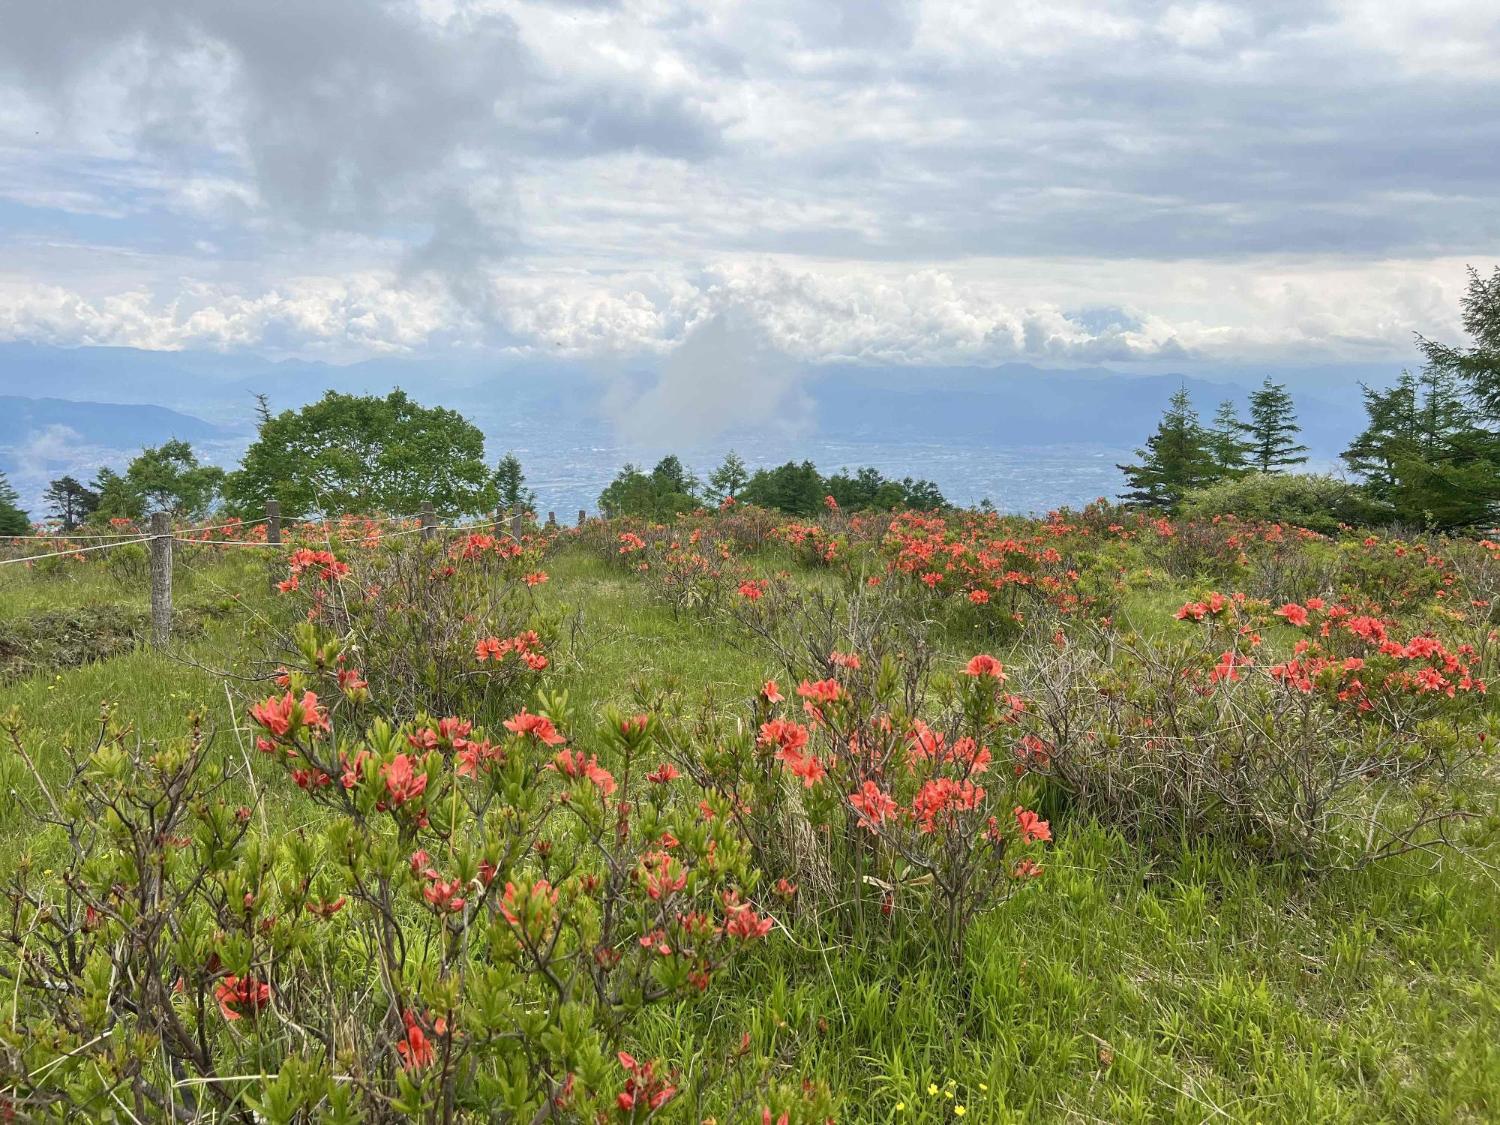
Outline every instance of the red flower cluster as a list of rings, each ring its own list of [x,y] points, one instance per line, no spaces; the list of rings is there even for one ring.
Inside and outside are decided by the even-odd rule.
[[[596,755],[586,758],[581,751],[561,750],[548,766],[564,776],[575,779],[585,779],[594,785],[606,796],[614,792],[616,788],[616,782],[611,773],[599,765]]]
[[[563,744],[566,740],[556,729],[551,719],[545,716],[531,714],[524,709],[502,724],[506,729],[517,735],[534,737],[545,745],[554,746]]]
[[[617,1108],[629,1119],[634,1119],[638,1111],[643,1110],[652,1115],[678,1093],[677,1087],[670,1083],[676,1079],[657,1075],[655,1061],[639,1062],[628,1053],[621,1051],[616,1056],[628,1075],[623,1091],[616,1098]]]
[[[724,927],[725,933],[739,940],[748,942],[764,938],[771,930],[774,920],[770,916],[760,917],[749,904],[737,903],[730,906],[729,915]]]
[[[549,666],[549,659],[539,651],[540,638],[534,630],[527,630],[509,638],[485,637],[475,644],[475,654],[477,661],[481,663],[491,660],[498,662],[510,653],[515,653],[532,671],[542,671]]]
[[[1002,663],[995,658],[987,654],[979,654],[970,659],[965,666],[964,673],[969,676],[977,678],[984,677],[990,677],[1000,682],[1004,682],[1007,678]]]
[[[301,576],[310,569],[315,569],[319,578],[328,583],[347,576],[350,571],[349,565],[339,560],[329,551],[298,548],[289,557],[289,577],[277,585],[281,593],[299,590]]]
[[[408,1071],[417,1071],[432,1065],[436,1058],[434,1045],[422,1023],[408,1008],[401,1015],[406,1034],[396,1044],[395,1048],[401,1060],[402,1067]],[[432,1034],[440,1038],[447,1034],[446,1020],[440,1017],[429,1023]]]
[[[413,875],[425,881],[427,885],[423,889],[423,897],[438,914],[460,913],[466,905],[466,899],[459,895],[463,885],[459,879],[443,880],[436,868],[431,865],[431,858],[425,850],[419,850],[410,857],[410,868]]]
[[[289,690],[282,698],[270,697],[250,709],[250,718],[277,738],[293,737],[302,730],[325,731],[330,729],[329,717],[321,708],[316,694],[308,690],[299,701]],[[262,739],[256,743],[261,750],[269,752],[275,749],[274,744]]]
[[[1073,612],[1089,603],[1074,592],[1079,577],[1049,540],[1080,530],[1052,513],[1041,529],[1019,537],[1016,527],[996,515],[970,515],[951,523],[942,517],[905,512],[891,520],[882,545],[889,556],[887,567],[892,574],[907,576],[934,591],[949,591],[976,606],[988,606],[1004,595],[1003,609],[1016,617],[1014,594],[1027,591],[1045,598],[1063,612]]]
[[[269,1004],[271,996],[270,986],[253,976],[228,975],[215,987],[214,996],[224,1020],[237,1021],[247,1015],[254,1017]]]
[[[898,806],[895,800],[872,780],[866,780],[860,789],[848,796],[849,803],[859,814],[859,823],[870,832],[876,832],[880,825],[897,813]]]
[[[966,780],[961,782],[947,777],[940,777],[925,781],[913,801],[912,813],[924,834],[930,834],[939,829],[953,826],[956,812],[974,810],[985,796],[985,790]]]
[[[519,558],[524,552],[524,548],[518,543],[505,536],[498,537],[484,533],[472,533],[455,541],[448,549],[448,558],[467,560],[477,558],[487,554],[493,554],[503,559]]]
[[[775,747],[774,757],[794,775],[802,779],[805,787],[810,787],[825,776],[827,769],[817,756],[804,752],[809,744],[809,732],[807,728],[793,721],[782,719],[773,719],[761,725],[757,741],[763,747]]]
[[[396,808],[419,797],[425,792],[428,782],[426,773],[418,773],[414,770],[411,757],[405,753],[397,755],[388,763],[383,766],[381,772],[385,785],[390,807]]]

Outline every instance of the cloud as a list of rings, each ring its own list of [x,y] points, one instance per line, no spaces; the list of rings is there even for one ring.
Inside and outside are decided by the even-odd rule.
[[[691,434],[696,442],[711,442],[727,432],[769,431],[793,438],[812,430],[812,400],[800,389],[800,368],[768,343],[758,325],[738,311],[719,313],[693,327],[681,343],[666,356],[653,383],[639,394],[621,387],[607,408],[619,431],[635,444],[666,446],[681,442],[683,434]]]
[[[831,0],[319,0],[0,1],[0,331],[12,337],[159,347],[254,348],[340,357],[455,346],[597,357],[668,356],[715,316],[731,317],[795,362],[1120,362],[1179,356],[1407,356],[1410,329],[1444,330],[1464,261],[1500,258],[1500,11],[1460,0],[1405,7],[1374,0]]]
[[[86,444],[77,431],[65,425],[53,424],[29,432],[21,442],[12,446],[0,446],[0,455],[9,482],[18,492],[22,509],[41,519],[44,506],[42,495],[50,481],[63,474],[72,474],[86,480],[104,460],[113,459],[120,452]]]
[[[762,257],[750,260],[731,258],[692,271],[662,268],[603,276],[574,270],[479,281],[485,317],[445,286],[420,277],[400,278],[376,272],[338,277],[295,277],[254,293],[224,285],[194,284],[164,297],[142,288],[99,296],[0,276],[0,339],[161,349],[204,348],[332,359],[448,350],[593,361],[606,371],[659,363],[699,337],[727,349],[724,333],[765,363],[764,384],[774,386],[780,356],[794,364],[984,365],[1018,361],[1057,365],[1149,363],[1171,361],[1300,363],[1412,361],[1412,327],[1439,338],[1459,338],[1458,301],[1465,279],[1463,260],[1350,263],[1330,259],[1111,263],[1005,259],[910,266]]]

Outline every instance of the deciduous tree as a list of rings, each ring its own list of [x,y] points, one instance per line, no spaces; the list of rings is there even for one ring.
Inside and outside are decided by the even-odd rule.
[[[483,433],[455,410],[423,406],[398,388],[383,398],[330,392],[302,409],[263,416],[257,437],[225,488],[231,509],[245,516],[260,514],[267,500],[279,500],[284,515],[367,513],[413,514],[428,502],[444,518],[492,511],[496,498],[494,475],[486,464]]]

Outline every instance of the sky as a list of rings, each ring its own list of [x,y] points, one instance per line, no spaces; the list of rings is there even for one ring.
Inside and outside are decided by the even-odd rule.
[[[1500,252],[1500,5],[1473,0],[1252,0],[1247,3],[1041,0],[404,0],[0,0],[0,340],[248,352],[346,362],[374,356],[453,353],[613,362],[689,357],[728,331],[778,362],[875,365],[1407,363],[1414,329],[1454,337],[1466,263],[1488,271]]]

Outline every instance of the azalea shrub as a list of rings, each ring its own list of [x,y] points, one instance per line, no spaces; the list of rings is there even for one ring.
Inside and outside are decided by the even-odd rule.
[[[1487,699],[1485,676],[1494,660],[1473,643],[1405,629],[1395,621],[1321,598],[1276,604],[1212,591],[1181,606],[1174,616],[1191,629],[1149,636],[1086,628],[1035,656],[1024,676],[1019,749],[1032,769],[1062,790],[1073,807],[1152,845],[1208,837],[1243,845],[1256,853],[1322,866],[1359,865],[1402,852],[1457,843],[1494,827],[1486,810],[1469,796],[1500,731]]]
[[[706,536],[702,527],[679,529],[679,534],[656,542],[648,552],[627,552],[635,558],[636,570],[658,599],[670,607],[675,618],[680,619],[688,615],[709,615],[720,607],[742,570],[727,542],[715,536]]]
[[[482,716],[496,714],[533,691],[542,673],[551,666],[559,622],[538,610],[533,590],[549,580],[543,560],[551,540],[527,535],[519,541],[476,531],[448,541],[400,538],[358,547],[359,538],[333,541],[332,547],[299,546],[290,553],[278,588],[286,608],[285,627],[276,634],[268,659],[272,664],[335,677],[340,688],[358,687],[398,715],[421,710]]]
[[[1014,638],[1033,625],[1043,622],[1050,633],[1058,616],[1110,613],[1117,590],[1113,575],[1096,565],[1097,549],[1088,543],[1088,534],[1063,513],[1051,513],[1045,521],[1018,520],[989,513],[963,513],[950,517],[907,513],[891,518],[882,541],[885,574],[866,577],[867,584],[886,584],[914,601],[922,613],[941,617],[950,624],[998,641]]]
[[[0,941],[14,970],[12,1007],[0,1033],[8,1113],[55,1119],[100,1119],[120,1112],[136,1120],[248,1118],[274,1122],[437,1120],[641,1122],[696,1104],[717,1084],[738,1115],[805,1123],[827,1117],[827,1096],[811,1087],[794,1095],[768,1084],[748,1035],[693,1060],[646,1058],[632,1040],[640,1013],[654,1005],[692,1006],[772,930],[744,836],[726,798],[680,774],[664,756],[655,718],[611,713],[591,733],[563,696],[544,697],[489,731],[457,716],[353,722],[344,699],[331,708],[294,672],[282,691],[250,706],[260,782],[227,764],[198,726],[171,744],[142,744],[108,714],[91,746],[69,752],[61,780],[37,770],[18,719],[7,720],[11,749],[35,779],[27,814],[37,836],[66,844],[50,870],[23,858],[5,885]]]
[[[889,611],[897,600],[860,594],[847,601],[829,596],[794,597],[783,590],[746,599],[740,622],[787,671],[786,681],[767,681],[750,707],[747,722],[707,708],[692,723],[669,723],[675,762],[697,782],[719,796],[756,851],[757,865],[776,881],[774,891],[800,912],[875,937],[895,923],[933,924],[937,938],[956,954],[973,920],[1040,874],[1042,845],[1051,838],[1050,825],[1031,809],[1034,791],[1023,764],[1007,750],[1018,712],[1000,661],[984,653],[955,668],[940,668],[919,627]]]

